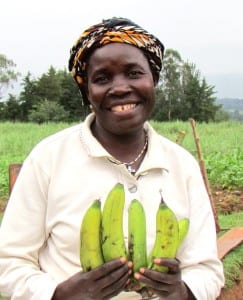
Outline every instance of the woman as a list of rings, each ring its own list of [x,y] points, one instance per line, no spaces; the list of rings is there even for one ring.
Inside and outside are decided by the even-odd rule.
[[[83,33],[71,50],[69,68],[80,89],[85,105],[90,105],[92,112],[83,123],[62,131],[44,140],[37,145],[26,159],[14,188],[5,213],[1,228],[0,243],[0,289],[3,295],[17,299],[87,300],[92,299],[141,299],[141,295],[134,291],[127,291],[132,264],[123,257],[109,262],[89,272],[82,272],[79,260],[79,237],[80,223],[84,213],[94,199],[100,198],[103,204],[107,194],[116,182],[124,183],[126,195],[125,220],[129,204],[134,197],[141,201],[145,209],[148,222],[148,251],[152,247],[155,236],[155,214],[157,210],[161,191],[164,199],[179,219],[186,217],[190,219],[190,230],[178,251],[176,259],[156,258],[155,263],[169,267],[169,273],[162,273],[143,268],[134,276],[152,292],[155,299],[216,299],[224,282],[222,264],[218,259],[213,215],[198,165],[194,158],[182,148],[157,134],[147,122],[153,109],[155,101],[155,90],[161,68],[164,48],[160,41],[140,27],[127,19],[113,18],[91,27]],[[127,225],[125,221],[123,232],[127,232]]]

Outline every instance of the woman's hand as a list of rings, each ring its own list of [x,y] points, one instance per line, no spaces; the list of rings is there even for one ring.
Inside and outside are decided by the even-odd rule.
[[[162,299],[175,300],[185,300],[194,299],[194,297],[191,299],[192,295],[184,283],[181,279],[181,273],[178,260],[174,259],[160,258],[156,258],[153,262],[159,265],[167,266],[169,270],[168,273],[164,273],[143,268],[141,268],[139,272],[134,275],[137,280],[142,283],[146,285],[147,289]]]
[[[128,282],[129,277],[131,273],[131,265],[127,262],[125,258],[121,258],[110,261],[95,269],[88,272],[79,272],[74,275],[67,280],[58,285],[51,300],[60,300],[64,299],[75,300],[95,300],[99,299],[100,300],[109,299],[120,293],[124,289]]]

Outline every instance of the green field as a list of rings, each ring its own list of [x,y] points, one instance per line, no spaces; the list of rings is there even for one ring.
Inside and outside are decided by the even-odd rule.
[[[211,123],[207,124],[203,123],[196,125],[197,132],[200,139],[201,146],[208,173],[210,184],[229,189],[243,189],[243,123],[235,122],[225,122],[221,123]],[[71,124],[61,123],[51,123],[39,125],[28,123],[15,123],[5,122],[0,124],[0,200],[2,203],[8,199],[8,167],[10,163],[22,162],[36,143],[37,143],[43,138],[64,128],[71,126]],[[186,131],[181,144],[197,158],[197,152],[191,126],[189,122],[177,122],[167,122],[163,123],[155,122],[150,122],[158,132],[174,141],[177,139],[180,131]],[[223,260],[226,274],[226,286],[229,287],[234,283],[234,278],[239,278],[239,270],[243,260],[243,245],[240,246]],[[229,215],[219,215],[219,222],[223,229],[236,226],[243,226],[243,211]]]
[[[228,188],[234,188],[243,187],[243,123],[231,122],[222,122],[224,123],[197,124],[196,129],[199,136],[204,157],[211,185],[212,184],[222,186]],[[71,125],[64,123],[50,123],[41,125],[28,123],[14,123],[6,122],[0,124],[0,199],[6,198],[8,194],[8,167],[10,163],[17,162],[22,162],[35,144],[43,138],[51,134]],[[196,157],[197,153],[190,123],[188,122],[167,122],[163,123],[155,122],[151,122],[157,131],[175,142],[180,131],[185,131],[186,133],[181,145],[191,152]]]

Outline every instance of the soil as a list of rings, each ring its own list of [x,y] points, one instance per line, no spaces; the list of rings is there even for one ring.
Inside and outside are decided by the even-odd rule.
[[[233,212],[243,211],[243,188],[236,190],[228,190],[215,187],[211,187],[211,192],[215,210],[218,212],[229,214]],[[235,284],[233,288],[227,290],[223,289],[220,296],[217,300],[238,300],[243,299],[243,270],[242,268],[241,273],[240,281]],[[6,201],[0,201],[0,213],[4,211],[5,207]]]
[[[231,190],[221,189],[215,187],[211,187],[212,199],[213,199],[215,208],[217,212],[229,213],[233,212],[242,211],[243,209],[243,188],[235,190]]]

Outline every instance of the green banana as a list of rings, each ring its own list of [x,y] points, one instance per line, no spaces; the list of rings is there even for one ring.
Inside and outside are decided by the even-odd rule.
[[[161,200],[159,207],[156,214],[156,236],[154,245],[152,250],[149,256],[149,268],[158,271],[163,272],[167,272],[168,268],[164,266],[160,266],[153,263],[153,259],[162,257],[167,258],[175,258],[178,246],[179,231],[179,227],[178,222],[175,215],[171,209]]]
[[[178,245],[178,247],[179,247],[184,239],[189,229],[189,223],[190,223],[188,218],[184,218],[178,221],[179,230]]]
[[[124,238],[123,227],[123,214],[125,199],[125,195],[124,186],[118,182],[111,190],[107,196],[104,206],[103,210],[102,221],[102,249],[105,262],[121,257],[127,257],[127,252]]]
[[[141,267],[147,267],[147,255],[146,232],[146,218],[143,206],[138,200],[135,199],[131,201],[128,211],[128,242],[129,258],[133,263],[133,273],[137,272]]]
[[[95,200],[92,204],[87,210],[83,218],[80,231],[80,262],[82,267],[85,272],[89,271],[103,264],[104,262],[101,245],[101,221],[102,217],[101,208],[101,204],[100,200]]]

